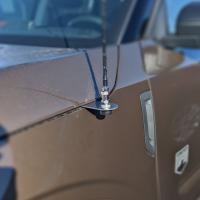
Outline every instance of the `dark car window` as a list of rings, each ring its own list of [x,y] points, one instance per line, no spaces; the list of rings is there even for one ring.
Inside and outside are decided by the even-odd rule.
[[[7,43],[22,44],[39,46],[58,46],[80,48],[85,47],[83,48],[99,46],[101,42],[101,25],[100,0],[26,0],[0,0],[0,42]],[[107,12],[108,16],[107,20],[108,28],[107,33],[108,39],[108,43],[112,44],[117,42],[119,36],[128,12],[133,6],[136,0],[107,0]]]
[[[139,0],[141,1],[137,1],[134,12],[132,14],[131,20],[130,20],[128,28],[125,35],[124,40],[125,43],[128,42],[141,39],[144,35],[148,21],[151,15],[155,0]]]

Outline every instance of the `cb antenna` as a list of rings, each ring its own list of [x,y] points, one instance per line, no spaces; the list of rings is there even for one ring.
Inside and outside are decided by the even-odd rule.
[[[103,110],[111,111],[117,109],[118,107],[117,105],[110,102],[109,95],[110,93],[108,83],[108,76],[107,71],[108,73],[107,66],[108,68],[107,61],[107,0],[101,0],[101,8],[102,26],[102,54],[103,72],[103,86],[101,92],[101,106]]]
[[[109,97],[110,93],[108,82],[108,76],[107,54],[107,0],[101,0],[101,9],[102,27],[102,55],[103,73],[103,80],[102,82],[103,86],[101,90],[101,99],[94,102],[85,106],[84,107],[90,110],[96,111],[99,114],[103,116],[109,115],[113,113],[111,112],[117,109],[118,109],[118,105],[111,102]]]

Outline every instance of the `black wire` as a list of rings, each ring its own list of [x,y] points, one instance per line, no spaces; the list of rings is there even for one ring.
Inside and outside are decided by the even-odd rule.
[[[117,44],[117,61],[116,74],[114,84],[111,90],[110,89],[110,94],[108,95],[112,95],[112,94],[116,88],[119,76],[119,72],[120,62],[120,56],[121,58],[120,53],[120,44]]]

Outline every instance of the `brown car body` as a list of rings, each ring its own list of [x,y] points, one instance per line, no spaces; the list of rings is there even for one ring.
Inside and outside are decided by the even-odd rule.
[[[81,50],[5,45],[0,46],[0,58],[5,61],[1,64],[0,79],[0,121],[1,125],[0,138],[0,198],[7,200],[16,199],[23,200],[27,199],[32,200],[104,200],[134,200],[197,200],[200,193],[199,149],[200,97],[199,93],[200,77],[199,64],[195,61],[159,45],[152,40],[143,40],[120,45],[120,59],[117,85],[110,99],[119,105],[119,109],[104,119],[99,119],[82,106],[94,101],[98,97],[97,90],[101,88],[102,79],[101,48],[92,49],[85,51]],[[155,156],[151,157],[145,148],[144,119],[141,103],[141,95],[148,91],[152,94],[154,112],[155,116],[156,142]],[[184,173],[180,176],[174,174],[175,154],[186,145],[190,145],[190,161]],[[113,87],[115,81],[117,61],[117,46],[108,46],[108,61],[109,87]]]

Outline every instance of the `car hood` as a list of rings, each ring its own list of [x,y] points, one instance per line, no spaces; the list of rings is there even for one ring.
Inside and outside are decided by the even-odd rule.
[[[0,136],[6,133],[12,133],[31,126],[66,112],[72,109],[77,108],[94,100],[99,96],[99,90],[102,86],[102,57],[101,48],[94,49],[86,51],[80,50],[35,47],[8,45],[0,45]],[[129,45],[121,50],[121,59],[119,65],[124,67],[119,69],[119,77],[117,87],[118,89],[129,85],[143,78],[142,62],[136,62],[132,59],[132,54],[136,54],[140,58],[140,52],[139,45],[134,43]],[[111,89],[113,87],[116,75],[117,57],[117,47],[108,47],[109,85]],[[140,70],[134,67],[136,63]],[[135,74],[134,79],[132,74]],[[126,59],[128,57],[131,59]]]
[[[88,85],[90,79],[87,70],[83,70],[84,67],[87,68],[87,63],[83,52],[70,49],[47,48],[10,45],[0,45],[0,135],[9,132],[13,132],[35,123],[60,113],[77,106],[85,101],[85,95],[80,91],[84,90],[81,86],[77,88],[73,81],[75,80],[81,84],[86,80],[88,80]],[[77,73],[78,80],[76,80],[75,73]],[[90,98],[94,97],[92,91]],[[80,72],[82,76],[80,79]]]
[[[18,65],[27,64],[31,64],[40,62],[53,60],[55,59],[62,58],[68,56],[73,55],[78,52],[72,49],[53,48],[37,47],[22,46],[14,45],[1,45],[0,43],[0,59],[1,57],[0,64],[0,69],[5,69]]]

